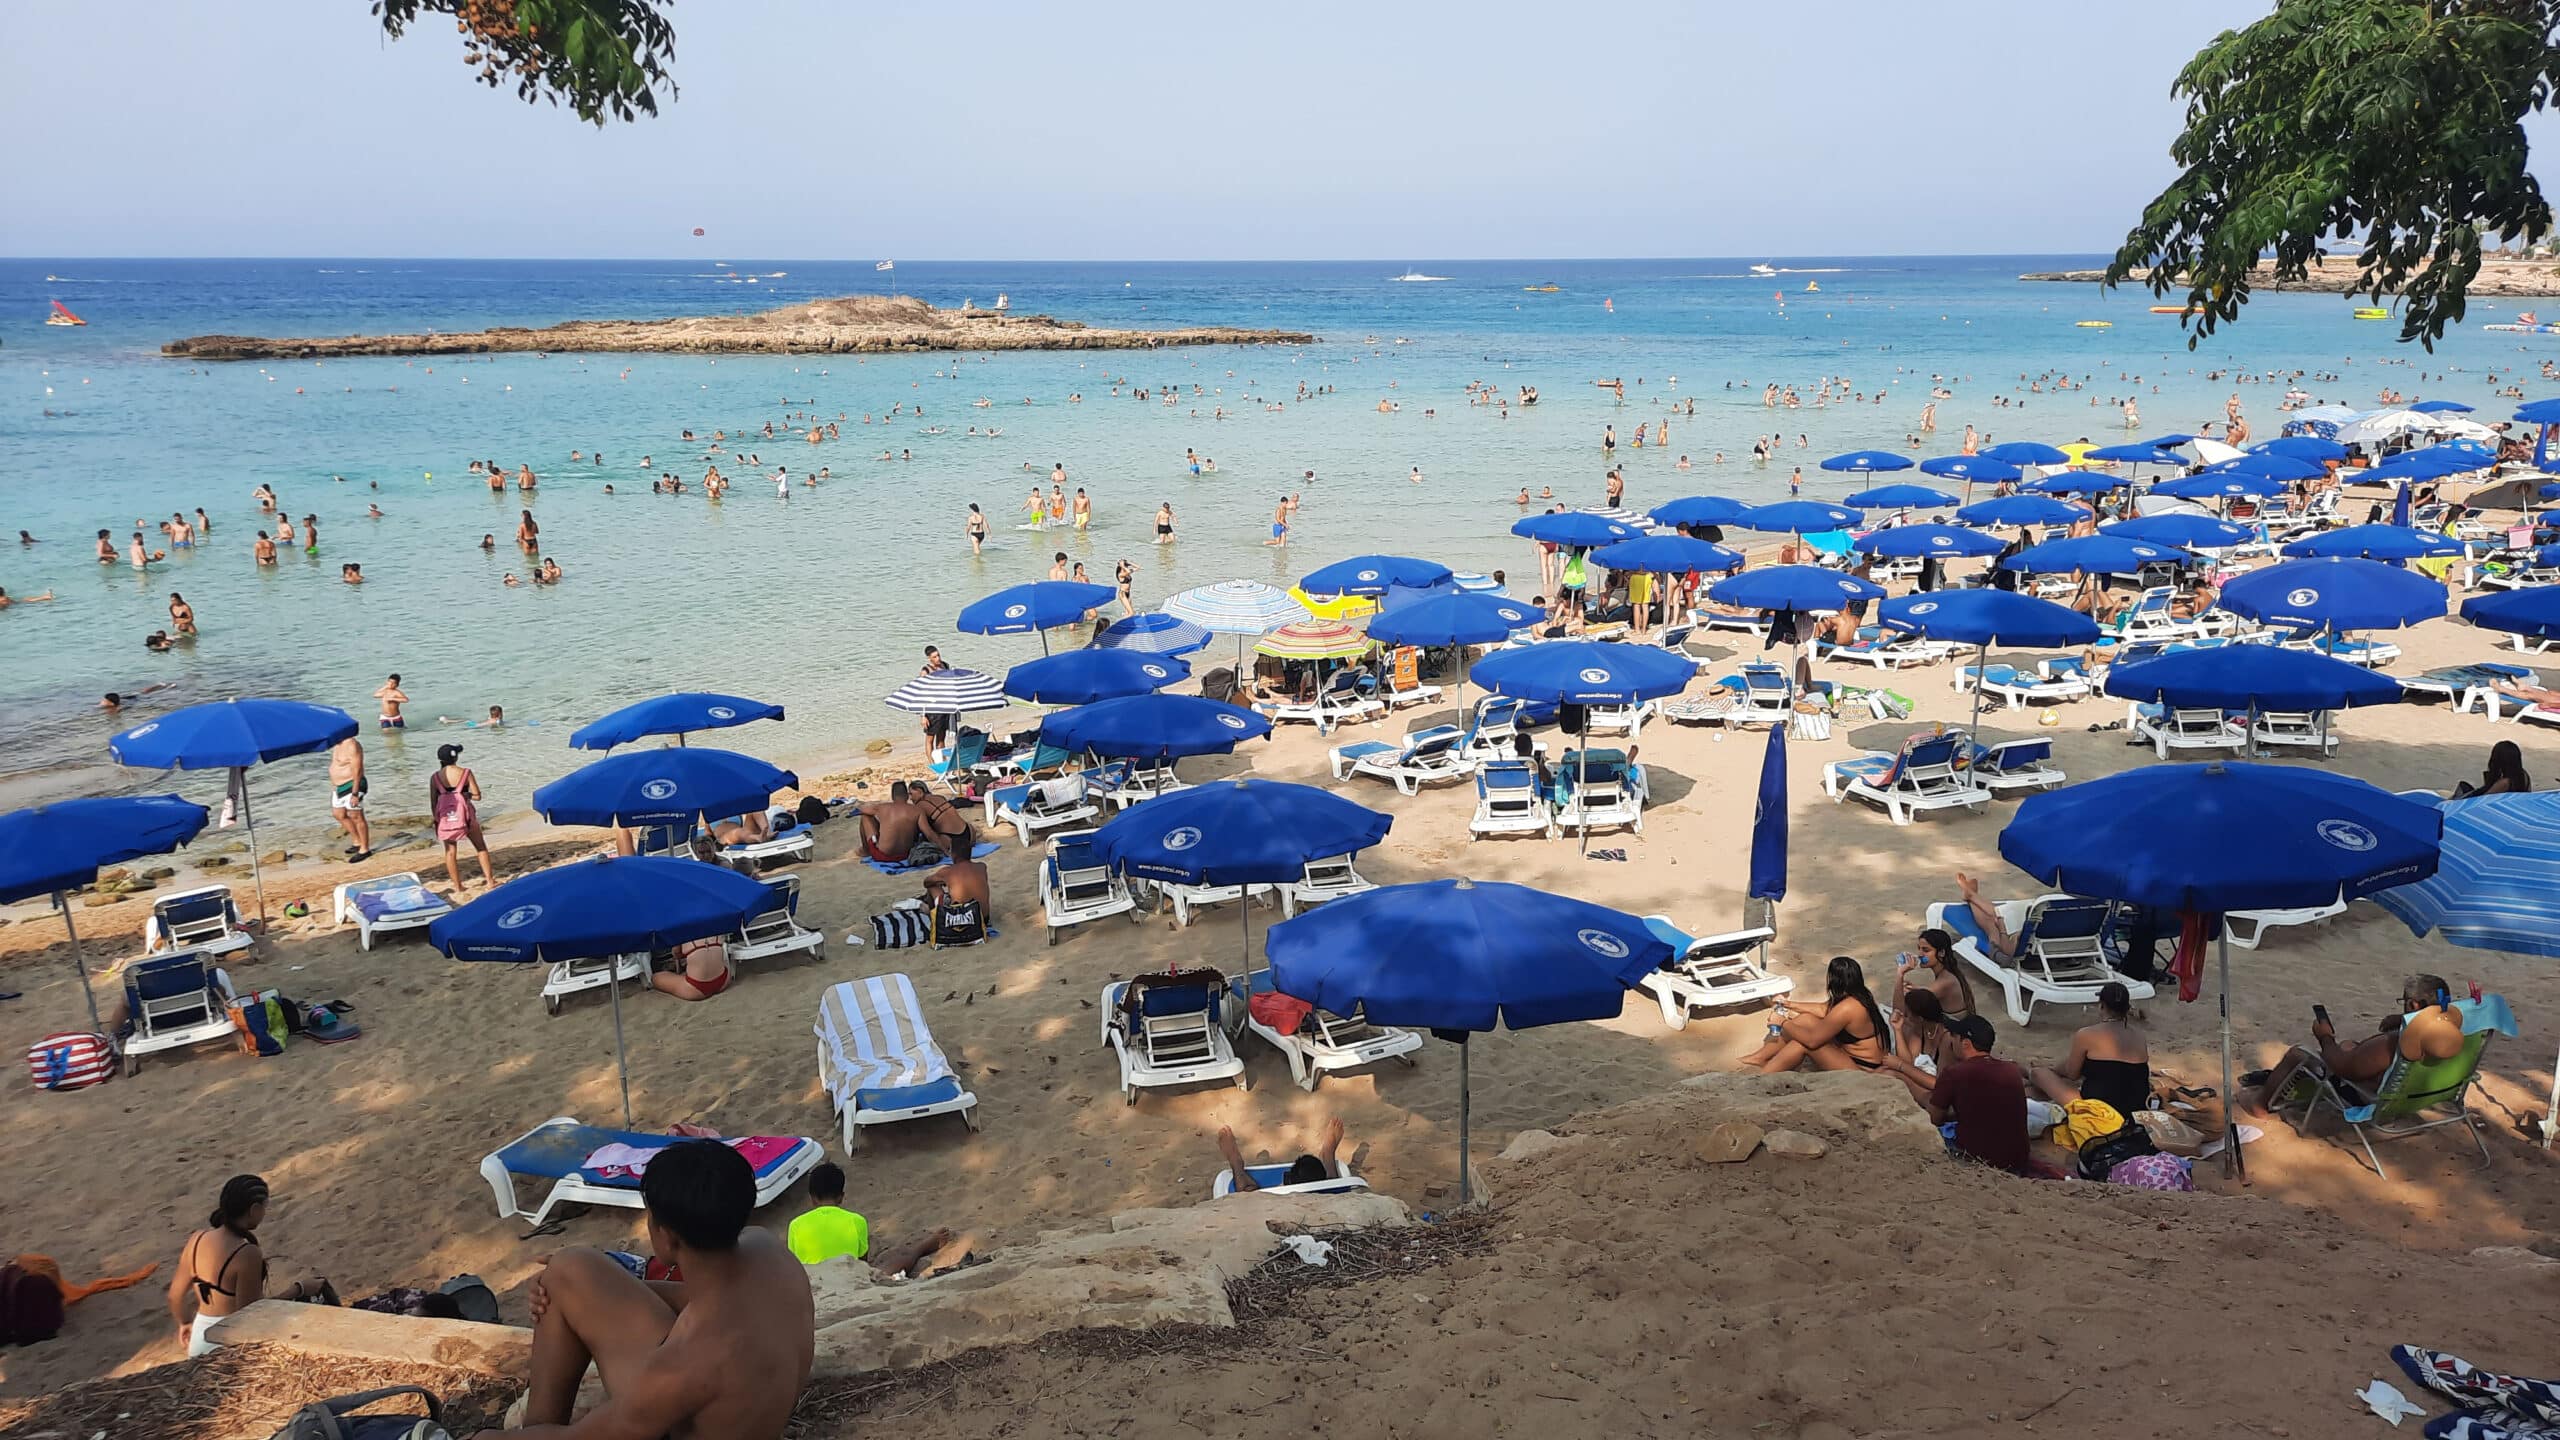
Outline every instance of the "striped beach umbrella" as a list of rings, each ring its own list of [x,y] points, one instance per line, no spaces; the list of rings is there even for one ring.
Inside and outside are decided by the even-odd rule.
[[[1311,618],[1308,609],[1274,586],[1256,581],[1228,580],[1182,592],[1167,599],[1161,608],[1164,613],[1189,622],[1211,633],[1258,636],[1288,624]]]
[[[1364,652],[1372,643],[1363,632],[1339,620],[1312,619],[1284,626],[1268,634],[1255,647],[1257,653],[1283,659],[1310,660],[1348,658]]]
[[[998,676],[956,667],[916,677],[892,692],[883,702],[891,708],[918,714],[945,715],[1005,708],[1008,703]]]
[[[1182,655],[1204,648],[1209,642],[1209,633],[1200,626],[1164,613],[1152,611],[1122,618],[1108,625],[1093,642],[1097,648],[1128,650],[1151,654]]]

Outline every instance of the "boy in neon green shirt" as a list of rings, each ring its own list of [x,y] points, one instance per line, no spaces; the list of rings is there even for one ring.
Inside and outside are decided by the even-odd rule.
[[[803,1264],[815,1265],[840,1256],[867,1258],[870,1247],[868,1222],[863,1216],[843,1208],[847,1179],[841,1167],[829,1161],[812,1169],[808,1185],[813,1207],[793,1219],[788,1229],[787,1246]]]

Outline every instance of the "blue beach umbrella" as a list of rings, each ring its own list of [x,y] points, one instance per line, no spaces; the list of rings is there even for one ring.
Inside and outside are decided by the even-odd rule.
[[[1454,577],[1427,587],[1393,586],[1377,598],[1375,614],[1387,613],[1428,600],[1455,594],[1498,594],[1500,586],[1473,589],[1462,584]]]
[[[2184,433],[2171,433],[2146,440],[2138,443],[2156,448],[2164,451],[2192,443],[2199,437]]]
[[[2100,526],[2100,533],[2184,548],[2220,549],[2239,544],[2249,539],[2254,532],[2251,528],[2199,514],[2169,513],[2141,516]]]
[[[2260,643],[2168,652],[2153,659],[2109,668],[2103,687],[2106,694],[2146,704],[2247,710],[2253,746],[2257,715],[2268,712],[2316,713],[2324,717],[2331,710],[2400,702],[2403,693],[2397,682],[2366,668],[2322,654]]]
[[[2024,549],[2000,562],[2000,567],[2028,574],[2084,572],[2091,574],[2133,574],[2148,566],[2166,564],[2184,565],[2196,563],[2199,558],[2177,547],[2102,533],[2047,541]]]
[[[1972,525],[2017,526],[2071,524],[2089,518],[2092,513],[2087,507],[2050,496],[2034,494],[2014,494],[1976,502],[1957,511],[1955,517],[1958,521]]]
[[[1706,593],[1716,603],[1751,610],[1832,613],[1855,601],[1882,599],[1883,587],[1843,572],[1812,565],[1787,565],[1748,570],[1713,583]]]
[[[2342,471],[2341,480],[2353,484],[2367,484],[2400,479],[2440,479],[2488,468],[2496,462],[2494,454],[2464,442],[2447,442],[2402,452],[2361,471]]]
[[[1818,463],[1821,469],[1828,472],[1866,474],[1898,471],[1912,468],[1913,461],[1897,453],[1872,450],[1861,450],[1824,458]]]
[[[2207,472],[2161,482],[2152,486],[2147,493],[2181,499],[2198,500],[2221,498],[2261,498],[2275,493],[2283,487],[2279,482],[2264,476],[2226,472]]]
[[[1385,644],[1435,647],[1496,644],[1508,638],[1513,632],[1537,622],[1542,614],[1536,607],[1498,595],[1461,592],[1431,596],[1388,609],[1368,621],[1367,634]]]
[[[757,758],[714,748],[689,747],[635,751],[607,756],[534,790],[532,808],[551,824],[642,827],[689,825],[705,817],[719,818],[764,809],[775,791],[797,785],[797,775]]]
[[[1786,749],[1788,724],[1770,725],[1756,799],[1746,896],[1774,903],[1784,898],[1787,888],[1789,828]]]
[[[2560,638],[2560,584],[2513,589],[2479,596],[2464,601],[2459,611],[2461,618],[2477,627],[2534,638]]]
[[[2432,806],[2399,797],[2357,779],[2309,768],[2219,761],[2198,766],[2147,766],[2029,796],[1998,839],[2002,856],[2049,888],[2072,894],[2210,915],[2245,910],[2311,908],[2365,896],[2431,876],[2438,869],[2442,821]],[[2227,928],[2216,942],[2221,986],[2223,1097],[2235,1097]],[[2225,1173],[2241,1173],[2240,1145],[2225,1146]]]
[[[2059,496],[2099,494],[2131,484],[2126,480],[2101,471],[2079,470],[2066,470],[2034,480],[2024,482],[2018,487],[2021,492]]]
[[[2254,451],[2207,467],[2200,473],[2209,475],[2220,474],[2242,475],[2288,483],[2323,478],[2327,473],[2326,466],[2277,452]]]
[[[1112,601],[1118,593],[1112,586],[1075,581],[1043,580],[1011,586],[963,607],[955,624],[961,632],[991,636],[1028,633],[1040,633],[1045,653],[1047,630],[1080,622],[1087,613]]]
[[[207,808],[173,794],[150,796],[78,798],[0,814],[0,905],[49,894],[63,918],[94,1033],[104,1034],[81,945],[65,893],[96,881],[100,868],[167,852],[193,841],[208,822]]]
[[[2348,557],[2392,562],[2465,553],[2463,546],[2446,535],[2397,524],[2365,524],[2328,531],[2286,544],[2281,552],[2288,558]]]
[[[768,719],[778,721],[785,719],[785,707],[738,696],[706,692],[680,692],[655,697],[616,710],[572,732],[569,744],[574,748],[605,750],[654,735],[674,735],[680,742],[687,732],[730,727]]]
[[[1309,572],[1299,580],[1299,588],[1310,595],[1357,596],[1373,597],[1384,594],[1391,586],[1427,587],[1451,579],[1451,568],[1428,560],[1402,556],[1373,554],[1354,557]]]
[[[2342,558],[2290,560],[2236,577],[2220,590],[2219,608],[2263,624],[2307,632],[2397,628],[2445,614],[2447,600],[2442,584],[2420,573],[2373,560]]]
[[[1356,854],[1381,842],[1392,827],[1392,817],[1315,786],[1241,777],[1196,786],[1124,810],[1093,832],[1094,854],[1136,879],[1201,886],[1244,886],[1298,883],[1309,860]],[[1250,893],[1239,906],[1246,970],[1251,970]]]
[[[2013,441],[1986,447],[1980,452],[1983,457],[2018,466],[2033,465],[2056,465],[2068,463],[2071,457],[2068,453],[2052,445],[2029,441]]]
[[[1680,693],[1696,675],[1696,662],[1653,646],[1585,641],[1552,641],[1523,649],[1498,652],[1475,664],[1472,679],[1490,692],[1542,703],[1584,705],[1629,705]],[[1576,750],[1578,781],[1587,776],[1588,742]],[[1580,829],[1580,843],[1587,847],[1588,821]]]
[[[1869,509],[1905,509],[1955,505],[1957,497],[1931,487],[1906,482],[1885,484],[1853,493],[1843,498],[1842,504]]]
[[[1713,573],[1732,571],[1745,563],[1743,555],[1711,543],[1681,535],[1648,535],[1591,550],[1588,559],[1612,571],[1684,574],[1692,570]]]
[[[1968,483],[2011,483],[2022,479],[2024,471],[2016,464],[1983,456],[1959,456],[1930,457],[1921,461],[1918,467],[1922,472],[1940,478],[1960,479]]]
[[[771,904],[768,885],[734,870],[689,859],[608,856],[539,870],[510,881],[430,923],[429,944],[454,960],[532,964],[652,953],[695,940],[730,934]],[[624,1124],[631,1125],[627,1057],[619,1007],[619,959],[610,987]]]
[[[884,698],[883,703],[890,708],[921,715],[950,715],[1005,708],[1006,695],[997,677],[979,671],[957,667],[948,667],[911,678]]]
[[[2032,595],[1986,587],[1910,595],[1885,601],[1878,609],[1879,624],[1884,630],[1943,641],[1978,645],[1973,709],[1968,731],[1978,730],[1984,690],[1979,682],[1990,646],[2056,648],[2095,643],[2099,628],[2087,615]]]
[[[2332,439],[2313,435],[2297,435],[2274,438],[2250,447],[2250,453],[2276,454],[2314,463],[2343,460],[2349,455],[2349,447]]]
[[[1130,650],[1092,648],[1064,652],[1019,664],[1009,669],[1002,686],[1003,695],[1036,703],[1056,705],[1082,705],[1105,699],[1149,693],[1191,677],[1190,665],[1175,657]]]
[[[1658,524],[1673,526],[1721,526],[1736,523],[1751,507],[1743,501],[1718,496],[1693,496],[1674,499],[1649,508],[1650,517]]]
[[[1516,521],[1510,531],[1515,535],[1565,547],[1584,548],[1635,538],[1643,533],[1640,528],[1591,513],[1568,511],[1528,516]]]
[[[1363,1013],[1372,1023],[1426,1028],[1460,1045],[1461,1204],[1471,1203],[1469,1036],[1503,1025],[1515,1030],[1620,1015],[1627,987],[1669,958],[1672,948],[1637,916],[1514,884],[1447,879],[1387,887],[1338,899],[1272,928],[1266,940],[1274,989],[1334,1013]]]
[[[265,921],[262,869],[246,769],[264,762],[327,749],[357,734],[357,722],[342,709],[305,702],[253,698],[216,701],[186,706],[113,736],[107,748],[119,764],[136,768],[231,769],[240,798],[239,811],[247,830],[259,919]]]
[[[1210,638],[1209,632],[1193,623],[1168,614],[1152,611],[1125,617],[1111,623],[1092,643],[1099,648],[1168,655],[1185,655],[1206,647]]]
[[[2006,547],[1998,538],[1978,529],[1938,524],[1915,524],[1868,532],[1853,539],[1853,549],[1863,553],[1893,558],[1942,558],[1981,557],[1995,554]]]
[[[2418,401],[2407,408],[2419,413],[2472,413],[2475,407],[2456,401],[2440,399]]]
[[[1863,523],[1864,516],[1855,509],[1816,501],[1788,500],[1753,507],[1734,523],[1741,528],[1773,532],[1817,533],[1846,528]]]
[[[1166,761],[1189,756],[1230,753],[1238,742],[1270,735],[1271,721],[1249,710],[1203,697],[1152,693],[1099,701],[1051,715],[1042,724],[1043,740],[1071,751],[1086,750],[1107,757]]]
[[[2525,403],[2519,406],[2512,418],[2517,422],[2537,424],[2560,424],[2560,398],[2547,398]]]

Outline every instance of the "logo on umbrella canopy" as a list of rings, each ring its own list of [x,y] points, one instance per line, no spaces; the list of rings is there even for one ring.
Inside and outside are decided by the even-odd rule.
[[[676,782],[663,778],[657,778],[644,783],[640,788],[640,794],[646,799],[653,801],[662,801],[670,798],[676,794],[679,788]]]
[[[1358,571],[1355,578],[1364,582],[1373,581],[1379,578],[1378,572],[1373,569]]]
[[[1951,546],[1953,542],[1951,537],[1943,535],[1930,536],[1928,542],[1933,547],[1941,548]]]
[[[538,904],[528,904],[515,907],[501,916],[496,923],[500,930],[516,930],[536,922],[544,912],[544,907]]]
[[[1195,827],[1184,826],[1169,832],[1163,837],[1162,844],[1166,850],[1177,852],[1187,850],[1197,845],[1202,840],[1202,833]]]
[[[1241,731],[1247,729],[1247,722],[1243,717],[1231,714],[1220,714],[1216,718],[1219,723],[1233,730]]]
[[[711,718],[721,720],[728,720],[736,718],[737,713],[734,708],[726,706],[712,706],[707,709],[706,714]]]
[[[2307,607],[2317,602],[2321,596],[2319,591],[2307,586],[2289,591],[2286,597],[2287,604],[2297,607]]]
[[[1603,930],[1585,927],[1577,932],[1577,938],[1587,949],[1610,960],[1624,959],[1630,952],[1630,948],[1623,940]]]
[[[1590,667],[1579,671],[1579,677],[1584,683],[1596,685],[1608,682],[1611,677],[1610,672],[1605,669],[1597,667]]]
[[[2341,850],[2360,853],[2374,850],[2379,842],[2374,832],[2363,825],[2345,819],[2328,819],[2315,825],[2315,833],[2326,842]]]
[[[1857,583],[1846,579],[1837,582],[1839,588],[1843,594],[1854,596],[1858,593],[1859,587]]]
[[[1907,613],[1913,616],[1920,616],[1932,613],[1939,608],[1938,602],[1928,601],[1910,606]]]
[[[1508,622],[1518,622],[1528,620],[1528,612],[1505,606],[1497,609],[1496,615]]]
[[[1013,619],[1021,618],[1027,611],[1027,606],[1016,604],[1008,607],[1004,612],[1004,618]]]
[[[1168,678],[1170,672],[1158,665],[1150,663],[1142,665],[1141,670],[1143,674],[1151,678],[1160,679]]]
[[[126,739],[138,739],[155,732],[159,727],[159,722],[149,722],[134,729],[126,734]]]

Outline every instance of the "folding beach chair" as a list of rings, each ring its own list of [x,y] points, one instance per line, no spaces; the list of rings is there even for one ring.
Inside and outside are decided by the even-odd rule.
[[[990,789],[983,800],[986,826],[991,830],[1001,825],[1013,828],[1024,846],[1030,846],[1034,833],[1097,818],[1101,812],[1089,795],[1087,778],[1082,772]]]
[[[1046,925],[1047,944],[1054,946],[1061,931],[1070,926],[1124,914],[1134,923],[1142,919],[1124,876],[1097,856],[1092,847],[1094,831],[1082,829],[1053,833],[1038,873],[1037,883]]]
[[[1767,967],[1767,948],[1775,932],[1766,926],[1704,937],[1692,937],[1663,915],[1650,915],[1643,918],[1648,930],[1672,946],[1672,957],[1637,981],[1637,986],[1657,999],[1666,1026],[1683,1030],[1695,1009],[1717,1010],[1771,1000],[1793,992],[1793,978],[1771,974]]]
[[[2257,713],[2250,725],[2250,736],[2258,746],[2314,750],[2324,758],[2335,756],[2340,740],[2328,712],[2287,712],[2267,711]]]
[[[766,881],[768,900],[764,909],[744,922],[736,936],[727,943],[728,957],[732,965],[804,952],[814,957],[823,957],[824,933],[801,924],[795,915],[800,894],[800,881],[797,875],[788,875]]]
[[[2005,964],[1996,956],[1969,907],[1961,902],[1936,903],[1927,908],[1926,923],[1956,937],[1956,953],[2001,987],[2009,1015],[2019,1025],[2029,1024],[2036,1003],[2096,1005],[2100,991],[2107,983],[2123,983],[2132,999],[2148,999],[2156,992],[2150,982],[2118,971],[2109,961],[2104,940],[2111,909],[2107,901],[2051,893],[2031,902],[2001,902],[1995,907],[2002,923],[2017,940],[2017,953]]]
[[[541,998],[548,1014],[559,1015],[566,997],[614,984],[639,983],[646,988],[651,971],[652,956],[645,952],[627,952],[617,956],[554,961],[548,966]]]
[[[1476,767],[1477,810],[1470,824],[1470,840],[1492,834],[1535,834],[1551,836],[1553,832],[1553,809],[1548,795],[1538,787],[1535,769],[1524,759],[1488,760]]]
[[[1375,889],[1375,885],[1357,873],[1351,854],[1310,859],[1304,864],[1301,880],[1278,887],[1285,918],[1293,918],[1300,910],[1334,899]]]
[[[2052,741],[2039,738],[2006,741],[1974,748],[1970,772],[1972,780],[1996,793],[2052,788],[2065,784],[2065,774],[2052,760]]]
[[[416,872],[402,872],[349,883],[336,886],[332,897],[336,924],[354,923],[358,928],[360,949],[369,950],[377,935],[424,928],[454,908],[444,897],[428,888]]]
[[[1555,793],[1553,820],[1555,831],[1624,828],[1641,835],[1647,787],[1642,766],[1631,763],[1625,752],[1613,749],[1594,749],[1587,752],[1565,751],[1551,772]]]
[[[242,927],[228,887],[217,883],[155,898],[150,918],[145,922],[145,953],[197,948],[216,957],[251,947],[255,939]]]
[[[2245,728],[2218,707],[2176,707],[2136,701],[2129,708],[2128,725],[2136,737],[2153,745],[2158,759],[2166,760],[2172,751],[2244,751],[2248,738]]]
[[[1968,763],[1972,749],[1971,737],[1960,730],[1941,734],[1919,733],[1908,737],[1898,753],[1874,752],[1825,764],[1824,791],[1840,802],[1853,795],[1879,803],[1896,825],[1908,825],[1916,814],[1947,808],[1977,807],[1988,802],[1993,792],[1972,775]]]
[[[228,1012],[234,993],[227,974],[213,966],[211,953],[201,949],[181,949],[126,962],[122,976],[131,1033],[120,1044],[128,1074],[140,1073],[142,1057],[201,1044],[232,1042],[237,1032]]]
[[[1429,781],[1463,779],[1473,766],[1459,750],[1466,733],[1454,726],[1440,725],[1409,732],[1402,742],[1362,741],[1332,747],[1328,761],[1336,781],[1354,775],[1367,775],[1391,781],[1402,795],[1415,795],[1420,785]]]
[[[721,846],[717,856],[719,862],[744,874],[753,875],[769,867],[806,862],[814,855],[814,830],[786,811],[774,812],[772,835],[763,841]]]
[[[841,1123],[843,1145],[850,1154],[865,1127],[955,1113],[974,1132],[977,1097],[961,1085],[923,1018],[911,979],[901,972],[833,985],[821,999],[816,1026],[819,1081]]]
[[[1423,682],[1420,675],[1420,652],[1413,646],[1401,646],[1396,649],[1378,691],[1378,697],[1389,708],[1437,701],[1442,695],[1441,687]]]
[[[1978,689],[1985,695],[2001,699],[2009,710],[2017,710],[2029,703],[2065,703],[2089,697],[2092,687],[2084,676],[2068,673],[2048,675],[2039,670],[2004,664],[1960,666],[1952,682],[1958,693]]]
[[[1251,996],[1272,993],[1271,971],[1266,967],[1229,983],[1229,1004],[1242,1016],[1245,1027],[1281,1053],[1289,1065],[1293,1081],[1302,1089],[1313,1091],[1325,1075],[1365,1068],[1391,1059],[1411,1068],[1423,1038],[1420,1032],[1406,1028],[1374,1025],[1357,1012],[1344,1016],[1313,1008],[1294,1033],[1283,1033],[1252,1012]]]
[[[1255,1190],[1244,1193],[1297,1194],[1336,1194],[1366,1191],[1370,1188],[1364,1179],[1351,1171],[1345,1163],[1341,1174],[1325,1179],[1294,1184],[1286,1183],[1289,1164],[1248,1165],[1247,1173],[1255,1181]],[[1237,1192],[1232,1172],[1222,1167],[1213,1180],[1211,1199],[1223,1199]]]
[[[2292,1122],[2297,1134],[2306,1134],[2323,1109],[2335,1112],[2354,1134],[2377,1178],[2388,1178],[2372,1140],[2402,1138],[2445,1126],[2461,1125],[2474,1141],[2485,1168],[2491,1161],[2477,1118],[2466,1103],[2475,1085],[2482,1054],[2492,1032],[2484,1028],[2468,1035],[2461,1050],[2443,1060],[2413,1061],[2397,1055],[2367,1102],[2327,1075],[2304,1074],[2301,1089],[2308,1092],[2306,1098],[2290,1101],[2304,1106],[2300,1120]],[[2270,1109],[2290,1109],[2289,1097],[2277,1097]]]
[[[588,1204],[640,1210],[643,1172],[620,1166],[591,1167],[587,1162],[607,1146],[619,1147],[614,1158],[632,1158],[676,1143],[686,1137],[589,1126],[571,1117],[559,1116],[546,1121],[484,1157],[478,1171],[491,1188],[501,1220],[522,1215],[538,1231],[560,1204]],[[756,1208],[772,1203],[825,1158],[822,1146],[806,1137],[735,1137],[725,1140],[748,1158],[754,1175]],[[553,1182],[536,1209],[526,1210],[515,1188],[516,1177]]]
[[[1517,738],[1528,723],[1526,702],[1513,697],[1490,695],[1482,698],[1475,704],[1467,729],[1458,746],[1458,754],[1463,759],[1476,762],[1516,759]],[[1533,750],[1542,750],[1544,745],[1533,742]]]

